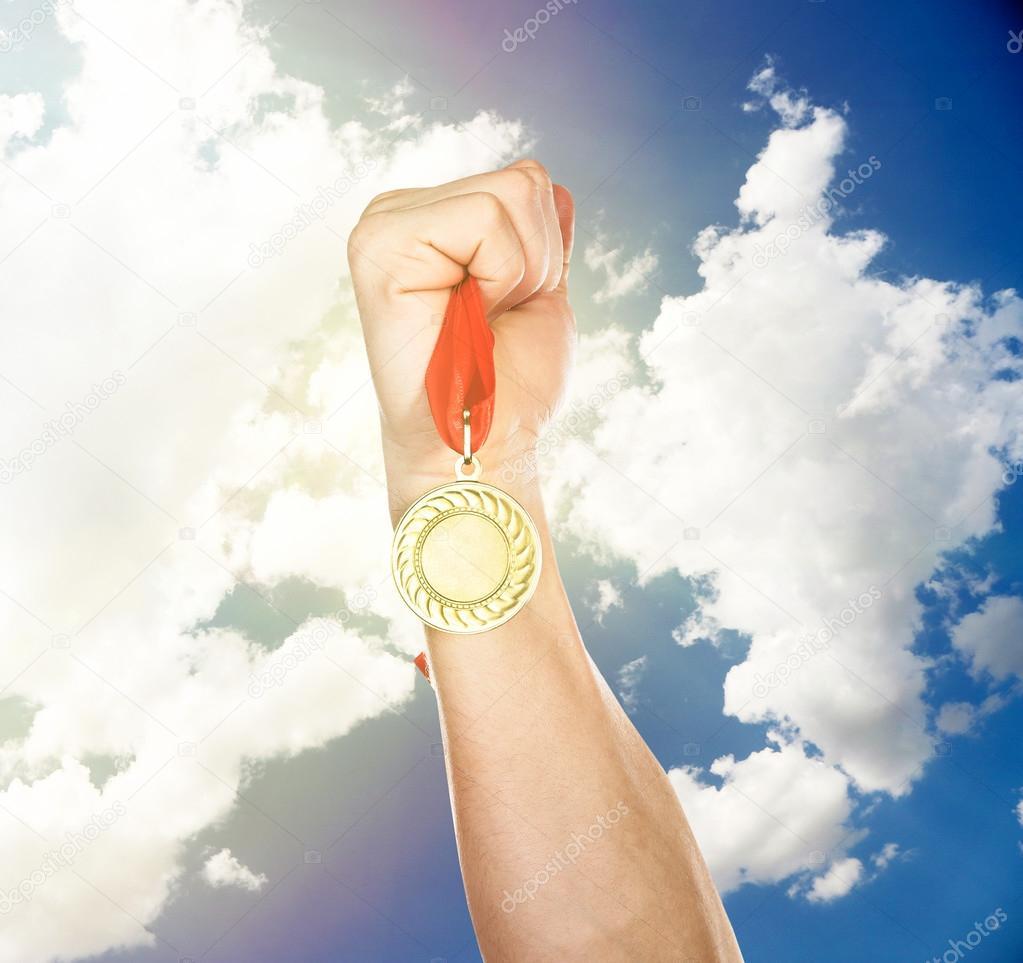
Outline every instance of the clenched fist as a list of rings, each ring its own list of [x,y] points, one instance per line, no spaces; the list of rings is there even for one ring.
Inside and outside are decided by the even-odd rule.
[[[438,435],[429,410],[424,379],[451,289],[469,274],[478,280],[489,322],[495,334],[496,402],[491,434],[480,456],[485,469],[496,470],[506,459],[527,456],[562,398],[575,340],[574,318],[567,299],[567,276],[573,237],[574,212],[570,192],[552,182],[542,164],[522,159],[505,168],[432,187],[392,191],[376,197],[366,209],[348,241],[348,256],[381,414],[385,457],[390,478],[447,480],[451,474],[450,453]],[[411,492],[392,498],[392,509],[400,511]]]

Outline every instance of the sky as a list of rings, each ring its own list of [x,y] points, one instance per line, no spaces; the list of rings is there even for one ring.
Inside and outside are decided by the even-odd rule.
[[[567,590],[590,652],[671,778],[711,866],[747,961],[1023,959],[1023,499],[1020,127],[1023,15],[1010,3],[898,5],[838,0],[743,2],[501,4],[153,0],[137,8],[104,0],[13,0],[0,10],[0,393],[6,414],[0,426],[0,961],[479,961],[459,877],[433,691],[410,665],[422,634],[388,582],[389,529],[372,391],[343,250],[360,210],[381,190],[437,183],[534,155],[575,194],[579,220],[571,290],[582,336],[570,403],[542,443],[540,464]]]

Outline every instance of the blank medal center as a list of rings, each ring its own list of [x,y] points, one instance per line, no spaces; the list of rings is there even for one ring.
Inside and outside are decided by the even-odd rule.
[[[504,581],[509,565],[508,547],[504,534],[495,522],[484,516],[471,513],[456,513],[440,520],[428,534],[422,548],[421,563],[424,576],[436,593],[456,603],[465,603],[484,599],[494,593]]]

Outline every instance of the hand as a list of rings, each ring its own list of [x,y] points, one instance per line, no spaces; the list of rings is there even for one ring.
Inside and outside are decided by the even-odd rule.
[[[574,211],[570,192],[552,183],[545,169],[533,160],[521,160],[499,171],[469,177],[432,188],[401,190],[378,195],[366,209],[348,241],[348,256],[379,404],[389,474],[451,477],[452,454],[438,436],[427,402],[424,379],[451,289],[469,273],[478,279],[487,315],[495,335],[496,401],[492,430],[480,457],[486,468],[495,469],[507,459],[530,457],[538,436],[561,402],[575,344],[574,318],[567,299],[568,268],[573,238]]]

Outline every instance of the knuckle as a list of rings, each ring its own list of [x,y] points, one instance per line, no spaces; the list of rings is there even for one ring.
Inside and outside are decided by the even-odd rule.
[[[388,201],[403,192],[399,190],[392,190],[379,193],[373,197],[367,205],[364,211],[364,215],[378,209]]]
[[[518,169],[528,171],[542,187],[551,183],[551,177],[545,166],[534,158],[526,158],[519,162]]]
[[[372,213],[366,210],[351,232],[348,239],[347,248],[348,256],[350,261],[360,253],[370,251],[378,244],[382,229],[381,215]]]
[[[362,247],[360,235],[360,220],[349,234],[346,247],[348,262],[352,263],[357,256]]]
[[[502,173],[504,190],[512,202],[516,204],[534,204],[539,196],[540,187],[532,175],[524,168],[509,168]]]
[[[488,191],[481,191],[474,194],[475,204],[480,208],[480,215],[491,228],[505,225],[507,219],[507,215],[503,205],[497,195]]]

